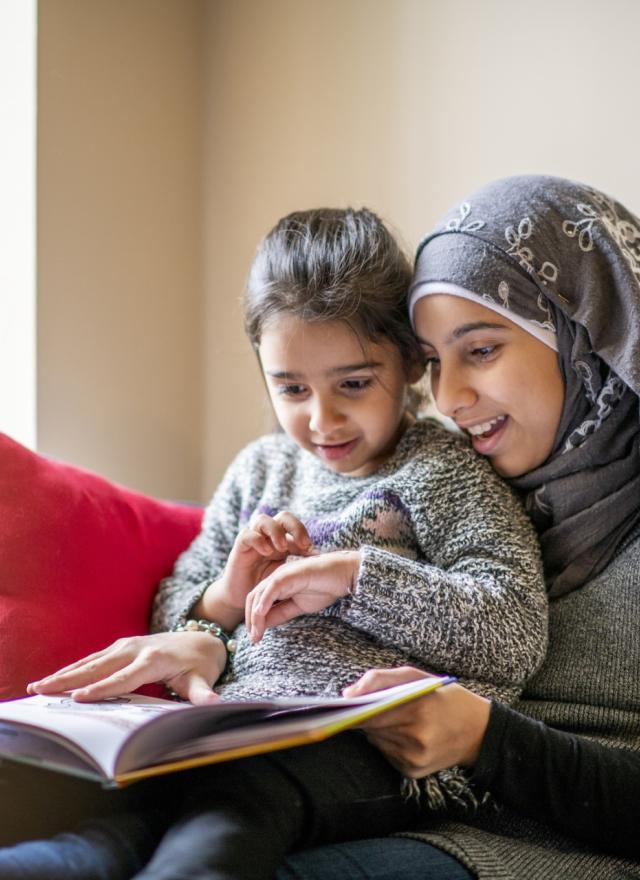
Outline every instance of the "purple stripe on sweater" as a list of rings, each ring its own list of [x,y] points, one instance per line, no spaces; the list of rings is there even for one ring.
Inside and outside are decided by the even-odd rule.
[[[240,515],[240,523],[243,524],[247,523],[256,514],[264,514],[273,517],[278,513],[278,509],[265,504],[261,504],[255,509],[246,508],[241,510]]]

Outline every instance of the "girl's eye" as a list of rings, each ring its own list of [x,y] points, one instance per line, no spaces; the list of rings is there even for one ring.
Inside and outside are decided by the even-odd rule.
[[[299,384],[290,384],[288,385],[281,385],[277,387],[277,393],[280,395],[292,397],[298,397],[304,394],[306,390],[306,386]]]
[[[356,378],[352,379],[348,379],[343,382],[343,387],[350,391],[361,391],[365,389],[371,385],[372,380],[368,378]]]

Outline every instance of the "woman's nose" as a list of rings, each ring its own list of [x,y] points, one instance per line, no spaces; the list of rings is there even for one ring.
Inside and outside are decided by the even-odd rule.
[[[309,422],[309,430],[320,435],[327,436],[338,427],[343,418],[339,408],[329,399],[317,397],[312,401]]]
[[[432,371],[431,384],[433,396],[438,410],[444,415],[455,420],[462,413],[477,402],[478,394],[468,380],[468,378],[463,370],[445,369],[441,366],[437,374]]]

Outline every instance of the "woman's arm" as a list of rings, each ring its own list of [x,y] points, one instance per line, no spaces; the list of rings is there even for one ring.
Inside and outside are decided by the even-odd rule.
[[[637,833],[636,805],[640,799],[640,755],[602,745],[585,738],[554,729],[498,702],[490,702],[458,685],[450,685],[411,703],[371,719],[363,725],[370,741],[406,776],[419,778],[456,764],[473,768],[472,780],[479,789],[490,791],[498,803],[579,840],[616,855],[636,859],[640,858],[640,839]],[[344,692],[351,696],[399,684],[426,675],[419,670],[403,668],[391,670],[372,670]]]
[[[500,803],[569,835],[605,851],[635,859],[640,858],[640,840],[637,829],[637,806],[640,799],[640,756],[623,749],[608,747],[585,738],[557,730],[499,703],[493,703],[487,728],[474,769],[474,779],[479,786],[490,791]]]

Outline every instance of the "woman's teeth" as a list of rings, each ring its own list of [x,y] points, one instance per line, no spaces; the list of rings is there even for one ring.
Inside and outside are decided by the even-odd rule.
[[[490,433],[503,423],[506,419],[506,415],[503,415],[484,423],[469,427],[466,431],[473,436],[481,436]]]

